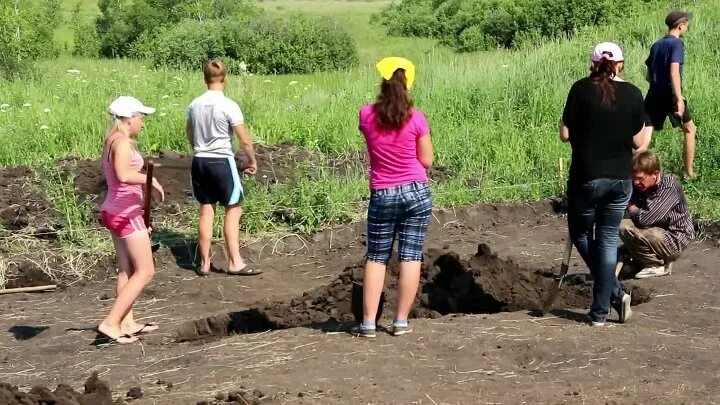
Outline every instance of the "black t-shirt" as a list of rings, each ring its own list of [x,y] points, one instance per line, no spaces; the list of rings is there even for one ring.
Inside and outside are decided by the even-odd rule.
[[[574,83],[568,95],[563,114],[563,123],[569,128],[569,141],[572,147],[572,160],[570,170],[570,183],[577,184],[600,178],[619,179],[630,179],[633,142],[633,138],[644,126],[644,101],[641,91],[635,86],[625,81],[614,81],[614,99],[608,105],[602,104],[603,96],[599,83],[587,77]]]

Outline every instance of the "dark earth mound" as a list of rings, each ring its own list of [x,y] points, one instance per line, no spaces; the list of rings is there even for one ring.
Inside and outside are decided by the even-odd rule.
[[[28,261],[15,265],[13,264],[9,266],[9,274],[17,274],[17,276],[9,279],[6,283],[5,288],[13,288],[39,286],[53,284],[53,280],[34,263]]]
[[[461,259],[455,252],[431,249],[424,255],[421,284],[410,318],[434,318],[453,313],[470,314],[525,310],[540,311],[542,300],[556,281],[557,270],[537,270],[523,267],[509,259],[503,259],[494,254],[486,244],[478,246],[478,252],[467,260]],[[288,301],[275,301],[268,303],[259,303],[251,309],[212,316],[183,324],[177,331],[177,341],[190,341],[236,333],[253,333],[276,329],[283,329],[306,326],[328,330],[337,330],[346,322],[359,320],[362,312],[362,265],[358,264],[347,268],[328,285],[314,289]],[[571,275],[566,279],[554,304],[554,308],[582,308],[589,304],[592,293],[592,283],[581,275]],[[399,271],[398,260],[392,260],[388,267],[388,277],[381,302],[378,318],[383,314],[385,305],[392,311],[396,305],[397,278]],[[632,286],[634,306],[648,301],[653,297],[650,292],[639,286]]]
[[[76,392],[70,385],[59,383],[54,391],[44,386],[34,386],[27,392],[22,392],[15,386],[0,381],[0,405],[106,405],[123,404],[128,401],[139,400],[144,396],[140,387],[134,387],[129,390],[125,398],[119,397],[115,402],[108,384],[104,381],[99,379],[98,373],[94,372],[86,381],[84,385],[84,393]],[[244,389],[223,393],[218,393],[212,402],[202,401],[197,404],[229,404],[234,403],[238,404],[255,405],[275,403],[273,396],[267,395],[258,390],[248,390]]]
[[[7,405],[113,405],[113,400],[110,389],[107,383],[99,379],[96,371],[85,382],[83,394],[77,392],[70,386],[66,384],[59,384],[54,391],[42,386],[36,386],[26,393],[21,391],[15,386],[0,382],[0,404]]]
[[[34,178],[32,170],[24,167],[0,169],[0,226],[11,231],[21,230],[32,224],[41,225],[51,213],[51,204],[42,195],[37,188],[31,185]]]

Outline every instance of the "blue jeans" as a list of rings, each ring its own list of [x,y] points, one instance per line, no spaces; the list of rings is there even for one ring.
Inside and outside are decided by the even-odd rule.
[[[624,294],[615,274],[615,267],[618,259],[619,227],[632,192],[632,180],[619,180],[602,178],[575,185],[568,184],[568,226],[571,239],[590,271],[593,278],[593,301],[588,314],[593,321],[602,321],[608,316],[611,304],[618,303]]]

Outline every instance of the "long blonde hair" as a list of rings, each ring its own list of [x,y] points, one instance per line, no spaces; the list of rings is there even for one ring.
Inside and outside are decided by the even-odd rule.
[[[107,141],[108,137],[117,132],[121,132],[121,126],[123,123],[123,117],[118,117],[111,115],[111,122],[109,128],[106,132],[105,137],[105,142]],[[138,151],[138,144],[136,139],[132,136],[128,136],[130,143],[131,147],[137,151]],[[108,149],[108,156],[110,151]]]

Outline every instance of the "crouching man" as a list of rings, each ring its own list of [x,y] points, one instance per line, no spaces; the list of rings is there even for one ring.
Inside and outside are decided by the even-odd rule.
[[[671,274],[672,263],[678,259],[681,253],[694,238],[694,229],[683,190],[677,178],[669,174],[661,174],[659,158],[652,151],[645,151],[635,155],[633,159],[633,181],[634,189],[628,208],[629,218],[622,221],[620,227],[620,237],[623,243],[620,254],[629,258],[636,269],[642,269],[634,278],[647,278],[667,275]]]

